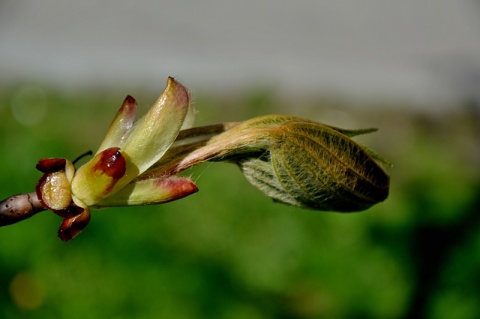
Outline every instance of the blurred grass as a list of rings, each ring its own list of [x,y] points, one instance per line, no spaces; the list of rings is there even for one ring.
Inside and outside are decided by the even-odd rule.
[[[414,317],[437,318],[480,318],[480,214],[478,119],[463,110],[434,116],[381,105],[351,108],[340,101],[315,99],[302,101],[302,108],[297,108],[278,102],[270,92],[259,90],[237,97],[196,96],[199,124],[238,120],[268,113],[288,113],[347,128],[380,127],[380,132],[359,139],[391,160],[396,166],[387,169],[392,177],[391,194],[387,201],[359,214],[334,214],[297,209],[274,203],[248,184],[236,167],[221,163],[204,164],[188,172],[198,184],[201,192],[182,200],[159,206],[105,209],[93,212],[91,223],[81,235],[69,243],[63,243],[55,235],[61,219],[48,211],[21,223],[0,229],[0,318],[232,318],[395,318]],[[1,175],[0,198],[32,190],[40,174],[34,168],[40,157],[65,157],[72,159],[89,149],[96,149],[125,94],[132,94],[144,105],[150,105],[157,96],[144,92],[62,92],[34,85],[21,85],[0,89],[0,171]]]

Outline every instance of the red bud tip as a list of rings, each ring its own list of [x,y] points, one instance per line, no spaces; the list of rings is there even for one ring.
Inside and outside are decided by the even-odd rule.
[[[36,168],[40,171],[44,173],[55,172],[61,170],[65,168],[66,160],[65,158],[42,158],[44,159],[40,159],[36,166]]]
[[[125,174],[126,168],[126,164],[125,159],[121,153],[118,147],[114,147],[107,149],[100,153],[100,157],[98,161],[95,165],[93,169],[100,171],[116,180],[120,179]]]

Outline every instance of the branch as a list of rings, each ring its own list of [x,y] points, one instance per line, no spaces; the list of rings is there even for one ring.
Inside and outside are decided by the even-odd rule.
[[[14,195],[0,202],[0,226],[4,226],[8,225],[13,224],[26,219],[40,212],[45,210],[45,209],[38,198],[36,192],[28,193]]]

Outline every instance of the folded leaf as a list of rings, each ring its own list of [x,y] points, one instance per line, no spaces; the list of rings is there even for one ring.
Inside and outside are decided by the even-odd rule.
[[[133,128],[127,140],[122,152],[128,155],[132,163],[138,170],[139,175],[145,171],[161,158],[175,140],[182,126],[189,108],[189,95],[185,87],[169,76],[166,89],[144,117],[138,121]]]
[[[127,96],[124,101],[111,124],[107,133],[104,139],[97,152],[97,154],[102,151],[108,148],[115,147],[123,148],[126,141],[131,132],[139,106],[133,97]]]
[[[159,204],[183,198],[198,191],[197,186],[188,178],[172,176],[172,177],[148,179],[133,182],[127,185],[116,193],[98,202],[95,206],[99,207],[139,205]]]
[[[96,156],[79,168],[73,179],[71,187],[73,195],[84,203],[89,206],[94,204],[110,194],[119,180],[125,176],[126,168],[126,160],[122,153],[118,150],[120,149],[113,147],[105,150],[96,155]]]

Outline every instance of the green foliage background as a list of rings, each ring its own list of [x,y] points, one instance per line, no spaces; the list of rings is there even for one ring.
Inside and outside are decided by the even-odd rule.
[[[402,318],[411,317],[463,319],[480,317],[480,196],[479,152],[480,122],[478,115],[460,106],[448,112],[422,113],[404,105],[351,105],[340,100],[319,98],[283,103],[268,91],[254,90],[235,97],[196,96],[195,101],[199,110],[197,125],[240,120],[267,113],[288,113],[346,128],[379,127],[381,131],[358,139],[390,159],[395,167],[386,168],[391,176],[391,194],[388,200],[362,213],[350,214],[325,213],[294,208],[275,203],[248,184],[236,166],[220,163],[204,164],[188,172],[198,184],[200,192],[182,200],[159,206],[112,208],[93,212],[91,223],[74,241],[63,243],[55,235],[61,219],[52,213],[44,212],[22,223],[0,228],[0,318],[223,318],[228,319],[285,318]],[[125,94],[133,94],[142,104],[153,103],[157,93],[98,91],[83,92],[59,91],[37,86],[19,86],[0,89],[0,198],[32,190],[40,174],[34,167],[40,157],[65,157],[72,159],[89,149],[96,149]]]

